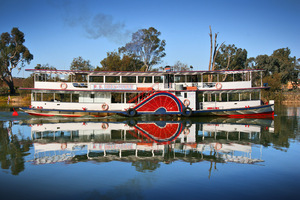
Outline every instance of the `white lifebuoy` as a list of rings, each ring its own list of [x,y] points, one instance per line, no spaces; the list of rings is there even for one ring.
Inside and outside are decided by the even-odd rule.
[[[67,89],[67,84],[65,83],[61,83],[60,86],[61,89]]]
[[[61,150],[65,150],[67,147],[67,143],[62,143],[61,146]]]
[[[216,148],[214,149],[218,151],[222,148],[222,144],[220,143],[216,143],[214,148]]]
[[[105,103],[103,104],[102,105],[102,110],[104,110],[104,111],[108,110],[109,106]]]
[[[186,127],[183,131],[184,136],[187,136],[190,132],[191,131],[187,128]]]
[[[216,83],[215,87],[217,88],[215,89],[219,89],[218,90],[222,88],[222,84],[218,82],[219,83]]]
[[[102,129],[106,129],[110,126],[106,123],[102,123],[102,127],[101,125]]]
[[[186,108],[187,107],[190,105],[190,101],[187,99],[186,98],[183,102]]]

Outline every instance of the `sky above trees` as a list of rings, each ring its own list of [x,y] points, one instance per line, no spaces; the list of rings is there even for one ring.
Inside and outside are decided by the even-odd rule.
[[[123,46],[131,40],[131,34],[140,29],[153,27],[161,32],[160,39],[166,40],[165,55],[162,65],[174,65],[177,61],[194,66],[194,70],[208,70],[210,46],[209,27],[211,25],[213,33],[218,32],[218,43],[233,44],[239,48],[246,49],[250,58],[265,54],[270,55],[277,49],[289,47],[292,56],[300,57],[300,40],[298,35],[300,29],[298,25],[300,1],[296,0],[230,0],[226,1],[222,0],[205,1],[199,0],[154,0],[150,1],[142,0],[28,0],[1,0],[0,25],[0,33],[10,32],[13,27],[18,27],[25,35],[25,44],[34,57],[30,65],[24,68],[33,68],[38,64],[48,64],[58,69],[69,69],[73,59],[79,56],[86,60],[90,60],[90,64],[95,67],[100,65],[100,61],[106,57],[108,52],[117,51],[119,47]],[[22,71],[18,74],[14,72],[16,77],[28,77],[27,73]]]

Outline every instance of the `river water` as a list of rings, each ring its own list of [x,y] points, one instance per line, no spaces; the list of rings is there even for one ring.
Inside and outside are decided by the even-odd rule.
[[[299,193],[300,167],[300,107],[290,107],[282,106],[276,108],[274,119],[195,118],[188,119],[160,118],[138,118],[132,119],[115,117],[98,119],[92,118],[78,118],[74,119],[60,118],[44,118],[32,117],[24,113],[19,112],[19,116],[13,117],[11,110],[4,110],[0,112],[0,199],[152,199],[298,199]]]

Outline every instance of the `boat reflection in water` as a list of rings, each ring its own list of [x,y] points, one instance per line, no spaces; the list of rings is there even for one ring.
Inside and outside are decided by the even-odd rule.
[[[273,124],[273,120],[259,119],[230,119],[218,118],[209,120],[209,122],[175,121],[130,121],[126,122],[110,121],[87,121],[81,122],[60,120],[51,122],[49,121],[36,121],[28,122],[31,127],[31,136],[34,143],[34,159],[29,161],[35,164],[41,164],[61,162],[73,163],[91,160],[98,162],[120,161],[129,162],[149,162],[156,163],[160,162],[169,163],[179,160],[191,163],[206,161],[213,163],[218,163],[231,162],[252,164],[263,162],[260,141],[261,135],[263,131],[274,132]],[[140,170],[152,170],[156,168],[147,166]],[[253,154],[253,147],[259,147],[257,153]]]

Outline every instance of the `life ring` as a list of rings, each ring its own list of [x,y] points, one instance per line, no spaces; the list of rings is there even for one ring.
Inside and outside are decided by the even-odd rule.
[[[102,123],[101,127],[103,128],[101,129],[106,129],[110,126],[106,123]]]
[[[67,89],[67,84],[65,83],[61,83],[60,86],[61,89]]]
[[[216,143],[214,148],[216,149],[214,150],[218,150],[217,151],[221,149],[222,148],[222,144],[220,143]]]
[[[107,109],[108,111],[109,107],[105,102],[103,105],[102,103],[102,110],[106,111]]]
[[[186,108],[187,107],[190,105],[190,101],[187,99],[186,98],[183,102]]]
[[[220,90],[222,88],[222,84],[218,82],[218,84],[217,82],[215,86],[216,88],[216,89]]]
[[[191,131],[187,128],[186,127],[183,131],[184,136],[187,136],[190,132]]]
[[[61,145],[61,149],[64,150],[67,148],[67,143],[62,143]]]

